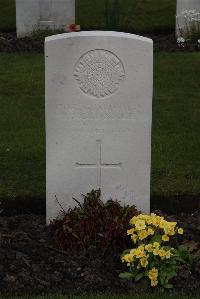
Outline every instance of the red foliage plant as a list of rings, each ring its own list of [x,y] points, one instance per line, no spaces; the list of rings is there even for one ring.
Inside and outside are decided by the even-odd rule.
[[[66,250],[87,250],[89,247],[94,246],[99,249],[104,253],[109,249],[117,248],[122,249],[127,247],[130,241],[127,235],[127,229],[131,218],[139,213],[134,206],[126,206],[122,207],[117,201],[109,200],[104,204],[101,200],[101,194],[100,190],[93,190],[84,196],[83,205],[76,200],[78,206],[63,213],[63,217],[59,219],[59,218],[50,223],[50,227],[56,245],[59,249]]]

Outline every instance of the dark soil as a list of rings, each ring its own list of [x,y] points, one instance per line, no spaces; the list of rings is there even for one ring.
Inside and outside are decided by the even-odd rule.
[[[10,33],[0,32],[0,52],[43,52],[44,50],[44,39],[42,38],[18,38],[17,39],[15,31],[14,33]],[[153,39],[154,43],[154,51],[165,51],[169,52],[180,51],[195,51],[200,50],[200,46],[199,48],[196,42],[196,44],[189,44],[184,46],[186,47],[178,46],[175,37],[175,33],[165,34],[155,34],[139,33],[135,33],[137,34],[145,36],[150,38]]]
[[[120,280],[117,275],[122,271],[122,265],[119,258],[120,251],[108,253],[104,256],[94,247],[89,248],[85,253],[69,251],[64,252],[56,249],[53,243],[49,228],[45,226],[45,220],[44,216],[28,214],[9,217],[0,217],[0,293],[9,295],[10,294],[21,295],[29,293],[33,294],[44,293],[63,292],[67,294],[74,294],[86,292],[104,292],[123,293],[132,292],[137,293],[150,290],[147,282],[143,281],[136,283]],[[186,243],[200,257],[200,214],[196,212],[190,215],[182,214],[178,216],[167,216],[171,220],[178,220],[179,224],[184,227],[185,233],[181,243]],[[195,263],[192,271],[186,267],[181,268],[174,283],[175,285],[174,290],[186,293],[197,292],[200,288],[200,261]]]
[[[40,40],[34,40],[30,38],[17,38],[16,33],[10,33],[0,32],[0,52],[6,52],[10,53],[11,52],[43,52],[44,50],[44,42]]]

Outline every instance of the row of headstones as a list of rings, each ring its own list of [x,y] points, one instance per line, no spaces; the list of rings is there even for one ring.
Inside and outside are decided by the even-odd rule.
[[[49,29],[53,30],[60,29],[65,29],[67,24],[75,23],[75,0],[16,0],[16,12],[17,32],[17,36],[20,37],[26,36],[39,29],[42,30]],[[177,36],[181,35],[181,31],[187,30],[187,28],[194,19],[198,20],[200,23],[200,0],[177,0],[176,27]]]

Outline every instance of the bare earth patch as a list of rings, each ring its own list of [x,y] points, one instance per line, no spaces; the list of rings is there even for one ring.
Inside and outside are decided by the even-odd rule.
[[[0,294],[29,294],[50,293],[63,292],[67,294],[76,294],[86,292],[102,292],[125,293],[131,292],[135,293],[144,292],[150,290],[147,282],[143,281],[138,283],[134,283],[130,281],[124,281],[118,278],[118,275],[123,269],[119,256],[120,252],[116,251],[109,252],[103,256],[101,252],[95,247],[91,247],[85,252],[62,251],[57,249],[53,242],[53,238],[50,233],[49,228],[45,226],[45,217],[37,215],[28,214],[9,217],[0,217]],[[184,238],[179,241],[186,244],[200,257],[200,214],[197,212],[191,215],[183,214],[179,216],[168,216],[168,219],[177,221],[185,230]],[[185,293],[195,292],[200,289],[200,261],[196,263],[191,271],[186,267],[182,267],[179,272],[178,276],[174,282],[175,284],[174,290],[182,291]]]

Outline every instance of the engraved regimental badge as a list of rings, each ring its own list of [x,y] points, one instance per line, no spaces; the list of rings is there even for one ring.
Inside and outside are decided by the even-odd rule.
[[[119,58],[114,54],[109,51],[104,50],[100,49],[95,49],[97,50],[92,50],[86,53],[80,58],[75,66],[74,75],[80,89],[86,94],[96,98],[103,98],[107,96],[111,95],[116,92],[120,85],[120,82],[124,79],[125,73],[123,65]]]

